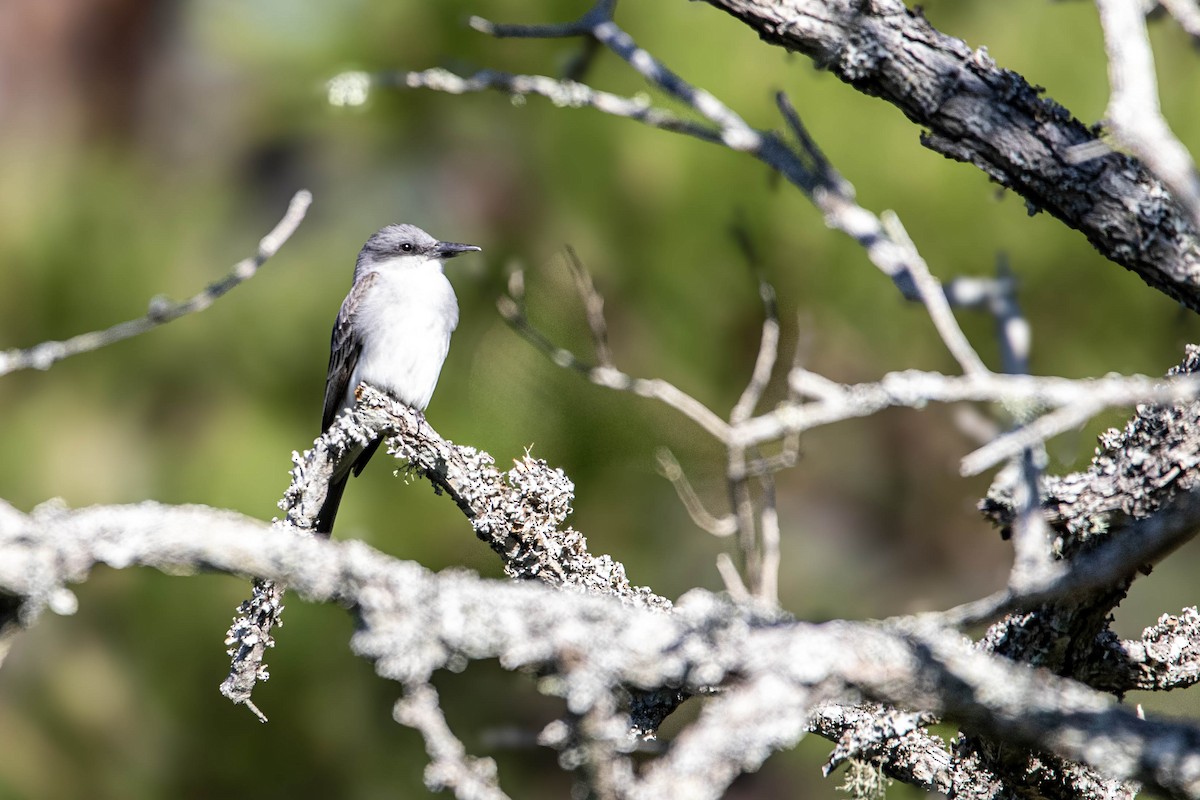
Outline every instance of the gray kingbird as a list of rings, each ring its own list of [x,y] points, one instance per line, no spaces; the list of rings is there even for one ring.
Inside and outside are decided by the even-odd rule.
[[[439,241],[414,225],[400,224],[387,226],[370,237],[358,255],[351,289],[342,304],[333,328],[323,410],[322,431],[327,430],[341,411],[355,404],[355,389],[365,382],[419,411],[425,411],[436,385],[459,315],[456,296],[443,271],[444,261],[470,251],[481,251],[478,246]],[[382,441],[376,440],[356,454],[352,452],[330,479],[327,496],[314,524],[316,533],[330,534],[350,472],[359,475]]]

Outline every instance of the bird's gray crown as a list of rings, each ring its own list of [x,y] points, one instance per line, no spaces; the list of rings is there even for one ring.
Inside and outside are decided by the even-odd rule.
[[[392,224],[381,229],[370,237],[359,253],[356,265],[355,275],[356,281],[363,271],[387,260],[404,257],[420,257],[442,260],[456,256],[464,252],[481,250],[478,246],[439,241],[423,230],[411,224]]]

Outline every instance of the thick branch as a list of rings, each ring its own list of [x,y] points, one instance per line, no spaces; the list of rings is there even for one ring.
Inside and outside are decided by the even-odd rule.
[[[1084,234],[1101,255],[1137,273],[1147,284],[1200,311],[1200,234],[1163,186],[1137,160],[1114,152],[1076,164],[1071,149],[1097,140],[1094,133],[1017,74],[998,67],[985,53],[940,32],[899,0],[794,0],[785,4],[769,0],[706,0],[752,27],[764,41],[804,54],[861,92],[887,100],[926,131],[921,142],[938,153],[977,166],[995,181],[1021,195],[1032,210],[1045,210]]]
[[[1188,150],[1176,137],[1161,114],[1155,68],[1143,8],[1123,0],[1096,0],[1109,62],[1110,96],[1106,117],[1115,137],[1150,168],[1169,188],[1191,218],[1196,230],[1200,230],[1200,176]]]

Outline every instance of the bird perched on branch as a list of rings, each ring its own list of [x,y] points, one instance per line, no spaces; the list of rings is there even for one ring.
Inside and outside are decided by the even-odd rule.
[[[451,335],[457,325],[459,312],[455,294],[443,271],[444,262],[463,253],[482,250],[478,246],[439,241],[414,225],[400,224],[387,226],[370,237],[358,255],[351,289],[342,304],[333,328],[321,431],[327,430],[341,411],[355,404],[355,391],[360,383],[367,383],[421,412],[427,407],[447,354]],[[382,441],[378,439],[344,460],[330,480],[327,496],[314,524],[316,533],[330,534],[350,472],[358,476]]]

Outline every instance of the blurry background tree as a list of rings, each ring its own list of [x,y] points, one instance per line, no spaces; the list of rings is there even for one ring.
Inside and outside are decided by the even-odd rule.
[[[570,19],[586,9],[563,2],[396,3],[220,3],[34,0],[0,5],[0,345],[15,348],[140,315],[152,295],[186,296],[244,255],[301,185],[317,197],[306,224],[260,276],[208,311],[113,348],[0,380],[0,495],[22,510],[55,496],[72,506],[145,500],[205,503],[268,519],[286,482],[287,454],[316,436],[329,330],[362,240],[385,222],[411,220],[441,237],[484,244],[486,257],[453,268],[464,317],[428,416],[442,434],[506,458],[529,446],[576,481],[575,525],[642,583],[671,598],[694,586],[723,588],[713,561],[727,544],[697,531],[656,466],[656,449],[669,446],[714,507],[724,502],[724,451],[676,413],[630,395],[604,391],[549,363],[505,326],[493,306],[514,263],[524,267],[533,319],[558,342],[584,353],[590,345],[561,247],[571,242],[606,296],[612,347],[626,372],[667,378],[714,408],[731,408],[746,382],[758,344],[762,306],[730,223],[742,219],[779,298],[784,354],[801,344],[808,368],[842,382],[869,381],[892,369],[956,369],[920,306],[906,303],[849,238],[828,231],[808,201],[738,153],[594,113],[487,94],[461,100],[433,93],[372,93],[365,107],[330,107],[325,81],[348,69],[491,68],[545,74],[578,54],[576,41],[498,41],[465,28],[466,14],[531,21]],[[340,609],[292,604],[272,680],[259,689],[274,722],[260,727],[213,692],[227,666],[213,639],[245,592],[244,582],[218,576],[176,581],[150,571],[100,572],[80,588],[80,613],[34,627],[0,669],[0,797],[373,795],[420,790],[425,757],[415,735],[389,719],[394,690],[344,647],[352,623]],[[1034,338],[1031,371],[1077,377],[1114,372],[1162,374],[1198,336],[1195,315],[1100,257],[1083,237],[990,184],[982,174],[921,147],[913,125],[892,107],[856,92],[705,4],[628,5],[619,20],[641,45],[760,127],[778,127],[773,90],[790,94],[816,139],[870,209],[894,208],[938,276],[991,274],[1001,252],[1016,273]],[[990,479],[958,479],[958,460],[976,444],[953,425],[951,409],[930,407],[819,429],[804,437],[802,462],[778,478],[782,547],[780,605],[803,619],[877,617],[946,607],[1003,586],[1011,552],[974,508]],[[1089,124],[1103,117],[1108,97],[1103,43],[1092,4],[930,0],[923,10],[936,29],[981,47]],[[443,705],[471,751],[495,756],[511,796],[564,796],[569,785],[550,752],[497,746],[553,717],[557,705],[489,664],[472,664],[464,674],[438,676]],[[357,482],[342,511],[339,533],[436,569],[457,564],[497,577],[496,559],[467,534],[458,510],[419,485],[404,486],[377,465]],[[1151,25],[1164,112],[1185,144],[1200,140],[1196,57],[1182,28],[1168,20]],[[1196,602],[1194,542],[1139,583],[1117,614],[1116,631],[1135,638],[1162,613]],[[812,739],[734,785],[739,797],[832,792],[817,776],[829,744]],[[1097,432],[1127,416],[1115,411],[1049,443],[1051,473],[1086,464]],[[646,87],[616,59],[597,60],[588,82],[631,96]],[[991,319],[961,314],[962,325],[989,363],[996,364]],[[168,624],[179,633],[165,650],[159,633]],[[1146,696],[1149,711],[1165,710],[1165,698]]]

